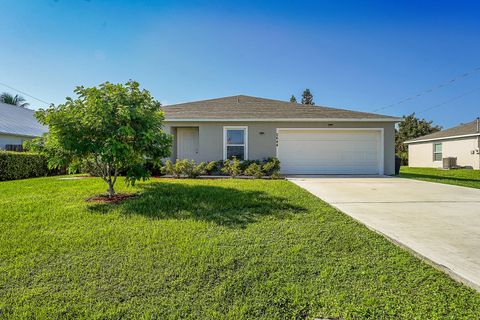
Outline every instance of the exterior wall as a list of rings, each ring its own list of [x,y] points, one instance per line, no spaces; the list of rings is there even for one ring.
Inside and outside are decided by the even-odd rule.
[[[21,145],[24,143],[22,142],[31,138],[15,135],[0,134],[0,150],[5,150],[6,145],[9,144],[17,145]]]
[[[433,143],[442,143],[442,158],[449,157],[456,157],[458,166],[463,166],[470,167],[474,169],[480,169],[480,156],[477,152],[480,146],[479,141],[480,137],[468,137],[464,138],[461,138],[431,141],[426,142],[414,143],[408,145],[409,159],[409,167],[425,167],[440,168],[443,166],[442,161],[433,161]],[[470,153],[474,150],[474,154]]]
[[[167,121],[165,125],[166,132],[170,132],[174,135],[175,127],[199,127],[199,161],[206,161],[219,160],[223,159],[223,126],[248,126],[248,159],[260,159],[276,156],[276,132],[277,128],[384,128],[384,173],[388,175],[394,174],[395,156],[395,138],[394,123],[386,122],[334,122],[332,123],[324,122],[225,122],[181,122]],[[176,153],[172,153],[172,160],[174,160]]]

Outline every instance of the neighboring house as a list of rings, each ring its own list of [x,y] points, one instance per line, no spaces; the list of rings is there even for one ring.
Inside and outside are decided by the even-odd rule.
[[[20,107],[4,103],[0,103],[0,150],[19,150],[24,141],[37,137],[48,131],[47,127],[44,126],[39,123],[34,116],[34,111],[30,109]]]
[[[281,173],[289,174],[394,174],[394,145],[395,135],[394,126],[401,118],[369,113],[315,106],[310,106],[276,100],[241,95],[237,96],[164,106],[166,131],[173,134],[174,138],[172,159],[193,159],[197,161],[223,160],[235,156],[241,160],[258,160],[269,157],[277,157],[281,162]]]
[[[457,165],[469,168],[480,169],[480,124],[478,118],[477,120],[448,129],[414,139],[405,142],[408,146],[408,158],[409,166],[414,167],[431,167],[438,168],[442,167],[442,159],[448,157],[453,157],[457,158]]]

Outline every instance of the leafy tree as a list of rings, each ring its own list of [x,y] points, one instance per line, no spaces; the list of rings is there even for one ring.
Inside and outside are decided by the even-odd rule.
[[[290,98],[290,103],[297,103],[297,101],[296,97],[292,94]]]
[[[148,179],[151,173],[146,169],[147,160],[159,165],[162,158],[169,156],[171,147],[171,136],[162,130],[162,126],[164,118],[160,103],[153,98],[147,90],[140,90],[138,82],[130,81],[125,84],[114,84],[107,82],[97,87],[86,88],[82,86],[77,87],[74,91],[77,95],[77,99],[67,98],[65,103],[57,106],[52,105],[47,109],[36,112],[37,119],[43,124],[49,126],[49,132],[43,137],[33,141],[31,145],[33,150],[39,151],[47,156],[50,167],[57,168],[66,165],[71,169],[77,168],[79,164],[85,164],[89,167],[108,184],[108,196],[115,196],[114,185],[120,172],[126,172],[126,180],[128,184],[133,184],[139,179]]]
[[[302,94],[302,98],[301,103],[307,105],[315,105],[315,103],[313,101],[313,96],[308,88],[304,90]]]
[[[15,96],[9,93],[5,92],[4,91],[1,95],[0,93],[0,102],[2,102],[8,104],[14,105],[16,106],[25,108],[29,106],[29,105],[23,97],[17,94]]]
[[[443,128],[441,126],[433,125],[433,121],[429,121],[424,119],[420,119],[415,116],[415,112],[411,114],[403,117],[403,121],[399,125],[396,131],[395,140],[395,147],[397,155],[401,157],[405,165],[407,161],[407,156],[408,146],[404,144],[404,142],[418,137],[436,132],[441,130]]]

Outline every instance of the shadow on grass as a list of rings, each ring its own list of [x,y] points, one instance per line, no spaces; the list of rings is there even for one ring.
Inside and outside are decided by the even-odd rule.
[[[141,215],[156,219],[189,219],[207,221],[230,227],[244,227],[248,224],[256,221],[260,217],[268,215],[277,218],[289,218],[294,214],[307,212],[305,208],[290,204],[287,199],[270,195],[262,191],[248,191],[225,187],[202,185],[192,185],[180,183],[165,183],[159,182],[141,186],[142,190],[137,197],[130,199],[118,204],[97,203],[88,208],[94,212],[105,213],[119,209],[122,214],[129,215]]]
[[[429,179],[442,181],[443,180],[455,180],[463,182],[474,183],[479,184],[480,186],[480,179],[472,179],[460,177],[452,176],[444,176],[428,174],[414,173],[400,173],[400,177],[408,178],[421,179]]]

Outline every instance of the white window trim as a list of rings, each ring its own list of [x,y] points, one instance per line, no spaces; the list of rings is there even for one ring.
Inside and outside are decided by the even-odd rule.
[[[223,129],[223,160],[227,160],[227,130],[244,130],[245,134],[244,139],[244,144],[230,144],[230,146],[244,146],[244,160],[248,160],[248,126],[224,126]]]
[[[434,142],[433,144],[432,142],[433,154],[433,161],[435,162],[439,162],[443,160],[443,144],[440,142]],[[442,150],[441,152],[436,152],[435,149],[435,145],[436,145],[439,144],[441,146]],[[435,157],[436,154],[440,154],[441,155],[441,159],[440,160],[436,160]]]

